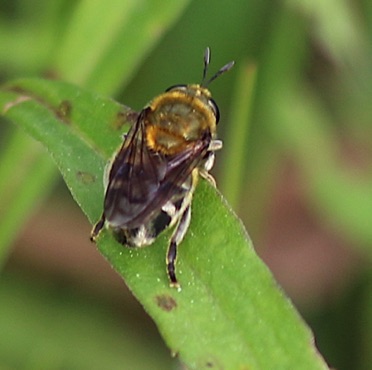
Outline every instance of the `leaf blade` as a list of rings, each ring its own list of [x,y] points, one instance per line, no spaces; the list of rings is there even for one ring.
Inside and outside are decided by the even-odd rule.
[[[183,288],[180,292],[169,287],[165,271],[165,254],[169,231],[160,236],[151,248],[129,249],[120,245],[105,231],[99,236],[98,247],[102,253],[125,280],[132,291],[155,321],[169,346],[192,369],[205,369],[213,367],[263,369],[271,368],[280,369],[295,368],[299,362],[303,369],[327,369],[325,364],[314,348],[312,334],[278,288],[269,271],[257,257],[243,226],[219,194],[205,182],[201,181],[197,189],[193,205],[193,216],[189,231],[180,248],[177,270]],[[13,95],[4,99],[0,98],[3,113],[24,127],[31,135],[44,144],[58,165],[74,197],[92,222],[96,221],[102,209],[103,191],[101,176],[110,151],[121,141],[120,130],[115,129],[118,115],[127,123],[130,110],[108,99],[102,98],[64,83],[35,80],[25,80],[14,83],[7,88]],[[9,99],[16,103],[19,95],[28,97],[11,106]],[[88,122],[81,122],[84,117]],[[101,138],[103,131],[106,138]]]

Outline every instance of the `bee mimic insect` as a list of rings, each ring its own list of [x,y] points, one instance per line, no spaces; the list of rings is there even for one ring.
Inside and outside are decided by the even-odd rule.
[[[231,69],[235,62],[230,62],[220,69],[213,77],[206,81],[206,75],[210,59],[210,51],[207,47],[204,56],[204,67],[202,84],[176,85],[169,88],[162,94],[156,97],[139,114],[135,122],[125,137],[124,141],[106,170],[105,181],[106,185],[103,214],[92,230],[91,240],[95,241],[104,226],[108,227],[120,243],[129,247],[140,247],[151,244],[162,231],[170,227],[175,227],[171,237],[166,257],[167,272],[172,286],[179,286],[176,276],[175,267],[178,246],[184,238],[190,223],[192,198],[199,175],[215,186],[215,181],[209,173],[214,163],[215,151],[222,148],[222,142],[216,139],[216,126],[219,120],[219,110],[207,87],[209,83],[223,73]]]

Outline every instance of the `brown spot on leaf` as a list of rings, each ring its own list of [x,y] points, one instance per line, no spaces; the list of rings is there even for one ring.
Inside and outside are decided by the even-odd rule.
[[[156,298],[156,302],[159,307],[165,311],[169,312],[170,311],[177,307],[177,303],[175,299],[169,295],[163,294],[164,295],[159,295],[154,298]]]
[[[59,105],[57,108],[56,112],[56,116],[65,123],[69,124],[70,123],[69,121],[71,114],[72,108],[72,104],[71,102],[67,100],[63,100]]]
[[[81,171],[77,171],[76,175],[79,181],[86,185],[89,184],[90,184],[96,181],[96,176],[88,172]]]
[[[203,369],[223,370],[225,368],[224,367],[217,358],[213,355],[209,356],[208,354],[206,357],[200,359],[198,368]]]
[[[138,113],[128,108],[125,110],[119,111],[116,116],[115,120],[113,121],[112,126],[115,130],[117,130],[121,129],[124,125],[128,124],[132,124],[136,121],[138,117]]]

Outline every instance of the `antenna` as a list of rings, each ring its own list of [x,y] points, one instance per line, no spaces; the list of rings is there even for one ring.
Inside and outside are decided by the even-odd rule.
[[[212,76],[209,80],[205,81],[208,68],[210,61],[210,55],[211,55],[209,46],[207,47],[204,54],[204,65],[203,76],[201,84],[201,86],[206,87],[214,80],[222,74],[228,71],[234,66],[235,62],[233,61],[230,62],[223,66],[216,74]]]
[[[205,50],[204,55],[204,63],[203,76],[201,85],[203,86],[204,84],[207,72],[210,61],[210,49],[208,46]]]

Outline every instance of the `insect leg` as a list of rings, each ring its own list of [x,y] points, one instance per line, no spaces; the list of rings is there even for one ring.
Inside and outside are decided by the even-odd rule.
[[[222,141],[218,140],[212,140],[210,143],[206,157],[204,158],[204,162],[202,168],[200,168],[200,175],[205,179],[210,182],[210,184],[214,187],[216,187],[216,182],[212,175],[208,173],[212,168],[214,164],[215,156],[214,151],[216,151],[221,149],[223,145]]]
[[[214,178],[210,173],[209,175],[209,172],[202,170],[201,169],[200,174],[201,176],[209,182],[212,186],[216,188],[216,182]]]
[[[208,150],[211,151],[216,151],[222,149],[223,145],[222,141],[220,140],[212,140],[210,143]]]
[[[212,169],[214,163],[215,155],[213,151],[209,151],[211,152],[208,152],[203,166],[200,170],[200,175],[205,179],[210,182],[210,184],[214,187],[216,187],[216,182],[212,175],[208,172]]]
[[[170,244],[168,248],[166,260],[167,267],[167,271],[170,281],[171,287],[180,287],[176,277],[175,268],[176,261],[177,255],[177,248],[183,239],[186,233],[190,223],[191,215],[191,209],[189,204],[184,211],[181,217],[171,238]]]
[[[104,226],[106,220],[104,215],[103,213],[100,219],[94,226],[91,232],[90,240],[93,242],[95,242],[100,232]]]

